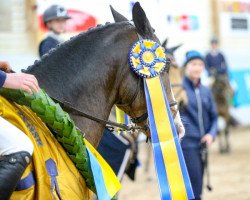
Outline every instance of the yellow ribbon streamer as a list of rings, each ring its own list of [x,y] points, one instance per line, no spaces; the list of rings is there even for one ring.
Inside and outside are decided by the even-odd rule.
[[[161,86],[160,77],[153,77],[155,78],[146,79],[146,81],[151,100],[152,104],[153,114],[154,112],[155,121],[161,148],[162,150],[163,158],[166,168],[169,185],[173,200],[187,200],[188,198],[186,193],[186,189],[184,183],[181,168],[179,163],[179,159],[176,148],[174,138],[172,132],[171,126],[169,122],[169,118],[165,103],[163,94]]]

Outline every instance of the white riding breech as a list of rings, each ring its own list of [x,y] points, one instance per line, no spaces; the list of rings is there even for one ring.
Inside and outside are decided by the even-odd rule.
[[[7,155],[21,151],[26,151],[30,153],[30,155],[32,155],[34,147],[31,141],[26,134],[16,127],[4,119],[5,118],[0,117],[0,156],[5,155]]]

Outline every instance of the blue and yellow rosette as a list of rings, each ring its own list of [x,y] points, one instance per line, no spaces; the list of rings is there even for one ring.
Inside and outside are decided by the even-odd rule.
[[[183,156],[177,133],[170,110],[168,100],[161,80],[160,75],[166,65],[166,57],[163,48],[157,43],[151,40],[138,40],[132,47],[129,53],[129,61],[131,69],[140,77],[144,78],[144,88],[147,106],[153,151],[155,164],[158,180],[162,200],[180,200],[193,199],[194,197],[189,177]]]

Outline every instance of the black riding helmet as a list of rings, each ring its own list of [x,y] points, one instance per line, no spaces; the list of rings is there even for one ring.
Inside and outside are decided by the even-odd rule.
[[[50,20],[62,18],[65,19],[69,19],[71,18],[68,14],[66,9],[63,7],[59,5],[53,5],[51,6],[45,10],[43,17],[44,24],[46,25],[46,23],[50,21]]]

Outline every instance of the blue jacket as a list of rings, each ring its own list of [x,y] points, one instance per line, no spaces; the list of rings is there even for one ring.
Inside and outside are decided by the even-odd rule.
[[[6,79],[6,73],[0,70],[0,89],[2,87]]]
[[[50,36],[47,37],[40,43],[39,48],[39,55],[41,58],[44,54],[48,53],[49,50],[56,47],[60,42],[54,38]]]
[[[211,75],[211,72],[212,68],[215,68],[217,73],[220,74],[227,74],[227,65],[224,57],[222,53],[218,52],[218,54],[217,55],[213,55],[210,53],[207,54],[205,58],[206,64],[206,68],[208,72],[209,75]]]
[[[182,148],[199,148],[201,139],[203,135],[209,133],[215,138],[217,131],[217,112],[214,100],[211,91],[206,87],[200,84],[195,87],[192,81],[186,77],[184,77],[183,86],[186,91],[188,99],[188,104],[186,108],[180,113],[185,129],[186,133],[181,143]]]

